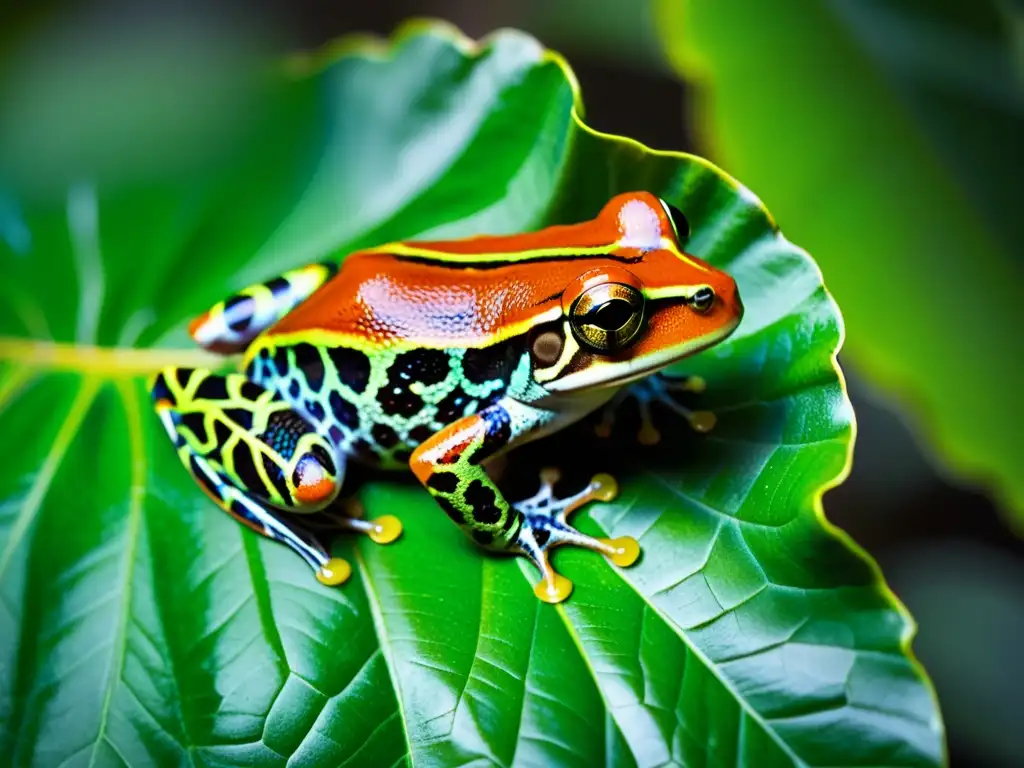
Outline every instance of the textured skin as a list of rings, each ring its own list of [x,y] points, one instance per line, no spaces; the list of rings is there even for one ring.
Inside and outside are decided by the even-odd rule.
[[[635,541],[620,548],[582,535],[565,522],[565,511],[606,492],[608,484],[595,483],[589,492],[561,502],[542,489],[543,500],[510,505],[484,469],[486,462],[510,448],[562,428],[608,401],[622,385],[723,339],[736,327],[743,312],[732,278],[680,250],[668,208],[650,194],[634,193],[613,198],[594,221],[510,237],[482,237],[450,243],[398,243],[349,256],[336,274],[330,265],[309,265],[228,298],[192,323],[192,335],[210,350],[229,351],[248,344],[243,362],[254,416],[229,415],[226,403],[204,397],[196,386],[180,386],[181,371],[166,371],[153,394],[172,419],[164,421],[183,461],[222,507],[257,529],[249,505],[275,520],[273,508],[297,511],[322,508],[337,496],[347,458],[388,469],[410,467],[448,516],[481,545],[525,554],[538,566],[548,587],[542,599],[563,599],[568,589],[547,563],[547,549],[561,543],[596,549],[623,565],[635,559]],[[303,455],[287,455],[293,447],[280,431],[268,430],[270,412],[309,434]],[[635,319],[637,331],[622,347],[594,347],[622,325],[621,316]],[[220,377],[200,371],[206,391],[238,387],[240,376]],[[196,456],[211,464],[220,483],[211,483],[191,462]],[[219,421],[223,446],[192,430],[198,419],[210,435]],[[617,295],[641,297],[631,303],[609,301],[606,286],[619,286]],[[224,484],[241,492],[250,504],[240,506]],[[596,313],[615,304],[614,319]],[[282,539],[263,523],[264,534]],[[579,322],[592,330],[585,340]]]

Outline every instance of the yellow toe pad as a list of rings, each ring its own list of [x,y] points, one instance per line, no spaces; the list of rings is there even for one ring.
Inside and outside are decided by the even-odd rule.
[[[384,515],[371,521],[372,526],[368,533],[369,538],[374,542],[378,544],[388,544],[394,541],[401,535],[403,528],[399,519],[390,515]]]
[[[316,578],[323,584],[329,586],[337,586],[347,581],[351,574],[352,570],[350,564],[342,558],[330,558],[316,573]]]
[[[551,581],[542,579],[534,588],[535,595],[544,602],[552,604],[559,603],[565,600],[571,594],[573,587],[572,582],[566,578],[558,574],[553,574]]]
[[[638,542],[633,537],[626,536],[613,539],[607,539],[601,540],[613,548],[614,552],[608,555],[608,559],[616,565],[620,567],[628,567],[635,563],[639,556],[640,552],[640,547]]]
[[[606,502],[612,501],[618,494],[619,490],[618,484],[614,477],[605,473],[599,473],[593,477],[591,481],[593,488],[592,494],[594,499]]]

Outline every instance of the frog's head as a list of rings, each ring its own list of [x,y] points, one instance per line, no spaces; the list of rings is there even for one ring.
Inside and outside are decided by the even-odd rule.
[[[561,316],[558,321],[536,329],[531,341],[535,380],[554,393],[625,384],[720,342],[733,332],[741,320],[743,309],[734,278],[682,250],[690,229],[682,212],[651,194],[640,192],[620,195],[612,199],[589,226],[611,245],[605,254],[590,255],[579,263],[586,268],[574,277],[561,294]]]

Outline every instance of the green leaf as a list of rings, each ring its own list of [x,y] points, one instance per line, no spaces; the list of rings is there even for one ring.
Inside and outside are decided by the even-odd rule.
[[[947,464],[970,481],[990,483],[1008,509],[1024,513],[1024,476],[1022,472],[1024,405],[1018,395],[1020,330],[1024,321],[1020,292],[1024,221],[1019,215],[1019,169],[1024,162],[1024,147],[1019,140],[1024,94],[1007,22],[1015,16],[1007,3],[1005,20],[992,2],[857,2],[749,4],[733,0],[658,0],[659,28],[676,69],[699,86],[697,113],[707,151],[761,194],[786,232],[813,253],[844,312],[850,338],[843,354],[874,381],[896,395]]]
[[[834,357],[843,335],[839,314],[810,258],[780,235],[754,195],[702,160],[595,133],[576,117],[574,80],[565,63],[523,34],[502,31],[478,47],[440,25],[414,25],[386,44],[352,41],[321,55],[294,59],[259,101],[267,107],[231,162],[216,170],[142,182],[79,180],[53,201],[41,192],[7,195],[0,221],[2,265],[19,298],[0,315],[0,431],[10,447],[0,473],[0,751],[19,765],[93,764],[438,765],[492,762],[507,765],[938,765],[945,759],[941,721],[929,684],[908,648],[914,626],[865,555],[823,519],[820,494],[846,475],[854,419]],[[362,489],[370,513],[398,513],[406,533],[390,547],[345,537],[335,545],[356,567],[350,583],[325,589],[292,553],[245,530],[213,507],[180,466],[149,405],[145,376],[164,363],[208,359],[186,346],[186,321],[231,290],[304,262],[399,238],[519,231],[589,218],[615,193],[642,187],[684,208],[694,229],[688,249],[735,274],[748,311],[734,337],[684,366],[709,382],[700,404],[718,412],[718,427],[707,437],[666,419],[662,446],[638,448],[629,415],[610,441],[595,440],[590,423],[512,454],[510,473],[526,477],[555,457],[570,458],[565,482],[612,470],[623,485],[619,499],[577,514],[585,531],[637,535],[645,552],[640,564],[623,571],[586,552],[560,551],[556,562],[577,587],[563,606],[542,605],[531,592],[535,573],[515,559],[487,556],[469,543],[410,478],[375,480]]]

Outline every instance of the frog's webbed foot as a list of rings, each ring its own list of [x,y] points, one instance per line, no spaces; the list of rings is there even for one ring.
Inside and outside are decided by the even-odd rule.
[[[542,578],[534,588],[535,594],[542,600],[549,603],[558,603],[567,598],[572,590],[572,583],[553,569],[549,560],[549,551],[556,546],[567,545],[585,548],[601,553],[617,566],[628,567],[635,562],[640,552],[639,544],[630,536],[612,539],[592,537],[582,533],[567,523],[568,515],[590,500],[611,501],[618,493],[617,482],[608,474],[597,474],[581,491],[563,498],[555,497],[554,488],[560,477],[558,469],[548,468],[541,471],[541,486],[534,496],[511,504],[522,516],[522,523],[512,549],[529,558],[539,570]]]
[[[716,423],[716,414],[706,410],[695,410],[685,406],[679,400],[679,396],[697,395],[705,391],[707,382],[700,376],[675,376],[659,373],[640,380],[618,392],[602,410],[601,419],[593,428],[599,437],[606,438],[610,436],[619,410],[627,400],[634,399],[637,403],[640,425],[636,437],[642,445],[655,445],[661,440],[661,434],[655,425],[651,407],[656,401],[686,420],[694,430],[700,433],[706,433],[712,430]]]

